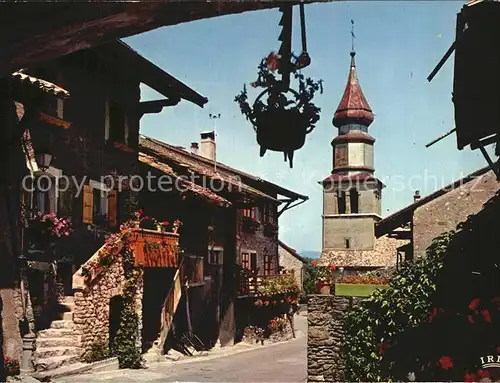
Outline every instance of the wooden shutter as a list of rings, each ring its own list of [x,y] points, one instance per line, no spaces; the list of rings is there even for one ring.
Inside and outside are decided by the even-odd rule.
[[[83,223],[90,224],[92,223],[93,215],[93,191],[92,186],[88,185],[84,185],[83,192]]]
[[[117,223],[117,193],[116,189],[108,192],[108,213],[107,211],[108,218],[108,222],[109,226],[113,228],[116,227]]]

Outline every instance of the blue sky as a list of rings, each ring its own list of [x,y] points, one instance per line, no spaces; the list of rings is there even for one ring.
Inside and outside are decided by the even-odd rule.
[[[283,214],[280,220],[280,238],[296,250],[321,250],[322,188],[317,182],[331,173],[332,153],[330,142],[338,134],[331,121],[345,87],[349,66],[351,43],[350,33],[351,19],[355,19],[356,61],[361,86],[376,116],[369,132],[375,139],[375,173],[387,186],[383,192],[383,216],[388,215],[412,202],[413,190],[418,189],[425,195],[487,164],[478,151],[457,150],[455,134],[427,149],[424,144],[454,128],[453,107],[451,99],[453,75],[453,56],[430,83],[425,79],[454,40],[456,14],[463,5],[462,1],[355,1],[306,5],[305,9],[311,66],[304,70],[305,75],[324,81],[324,93],[316,97],[316,104],[322,108],[321,119],[301,150],[295,153],[293,170],[284,161],[281,153],[269,152],[261,159],[252,126],[239,112],[238,106],[233,100],[244,84],[256,80],[257,66],[263,56],[279,48],[278,38],[280,13],[276,10],[258,11],[193,22],[159,29],[124,40],[147,58],[209,99],[204,109],[185,101],[158,114],[145,116],[141,121],[141,132],[167,142],[188,147],[192,141],[199,141],[199,132],[213,128],[208,113],[221,113],[221,118],[217,124],[217,159],[221,162],[259,176],[310,197],[309,201]],[[300,53],[300,39],[297,8],[295,12],[294,50]],[[158,95],[149,88],[143,88],[142,100],[157,99]]]

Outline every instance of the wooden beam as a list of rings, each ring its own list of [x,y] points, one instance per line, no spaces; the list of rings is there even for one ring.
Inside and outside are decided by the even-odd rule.
[[[2,49],[0,53],[0,74],[6,74],[41,61],[49,60],[120,38],[127,37],[161,27],[202,19],[245,12],[279,7],[282,3],[278,1],[264,1],[256,0],[236,1],[193,2],[168,0],[160,2],[106,2],[68,3],[58,2],[44,3],[40,2],[34,3],[6,2],[0,3],[0,45]],[[333,0],[306,1],[309,2],[328,2]]]

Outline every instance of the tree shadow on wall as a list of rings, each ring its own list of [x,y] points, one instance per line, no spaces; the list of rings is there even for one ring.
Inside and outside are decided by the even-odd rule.
[[[435,294],[431,297],[432,305],[428,318],[417,327],[404,330],[394,340],[385,353],[382,363],[382,369],[391,370],[393,378],[406,380],[409,373],[415,373],[417,381],[477,381],[488,374],[481,370],[481,357],[500,354],[500,192],[485,203],[483,209],[458,226],[446,248],[442,267],[435,281]],[[496,379],[491,373],[489,379]],[[413,283],[412,288],[417,287],[417,283]]]

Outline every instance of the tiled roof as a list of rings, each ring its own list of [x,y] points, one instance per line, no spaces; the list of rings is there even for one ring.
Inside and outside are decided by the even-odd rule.
[[[224,198],[211,191],[211,190],[198,185],[176,174],[171,167],[155,158],[147,155],[143,153],[139,153],[139,161],[160,171],[167,175],[172,177],[190,192],[203,199],[209,202],[217,205],[223,207],[228,207],[232,204]]]
[[[171,166],[185,168],[187,172],[193,172],[199,175],[207,177],[213,180],[217,180],[226,186],[226,190],[246,195],[255,198],[260,198],[279,203],[278,200],[262,192],[243,183],[239,174],[227,171],[223,164],[217,163],[217,170],[215,170],[213,161],[208,161],[202,157],[188,152],[152,138],[141,135],[139,141],[139,150],[144,153],[157,158]]]
[[[11,80],[18,83],[23,84],[27,84],[32,86],[38,89],[43,92],[48,93],[63,99],[71,97],[68,91],[52,83],[38,78],[27,74],[21,71],[18,71],[11,74]]]
[[[294,199],[308,200],[308,196],[302,195],[291,190],[290,190],[261,178],[232,167],[220,162],[217,162],[217,170],[226,174],[228,174],[232,177],[236,177],[240,179],[245,179],[269,188],[275,190],[277,194]],[[183,156],[183,158],[187,158],[191,161],[195,161],[200,164],[210,169],[214,169],[214,161],[213,161],[202,156],[185,151],[180,147],[174,146],[152,138],[151,137],[141,136],[140,139],[140,143],[150,141],[158,144],[169,150],[172,150],[179,155]]]
[[[347,123],[360,123],[368,126],[374,121],[374,115],[361,89],[357,75],[354,57],[355,53],[351,51],[351,64],[347,84],[342,98],[334,115],[333,122],[334,126],[339,127]]]
[[[281,247],[294,257],[304,263],[308,262],[301,256],[296,252],[296,250],[290,247],[284,243],[280,240],[279,239],[278,243]]]
[[[339,267],[382,267],[393,266],[396,264],[397,256],[397,248],[410,242],[407,240],[399,240],[385,236],[380,238],[375,239],[375,245],[373,250],[331,250],[323,251],[317,263],[321,265],[332,264]]]

